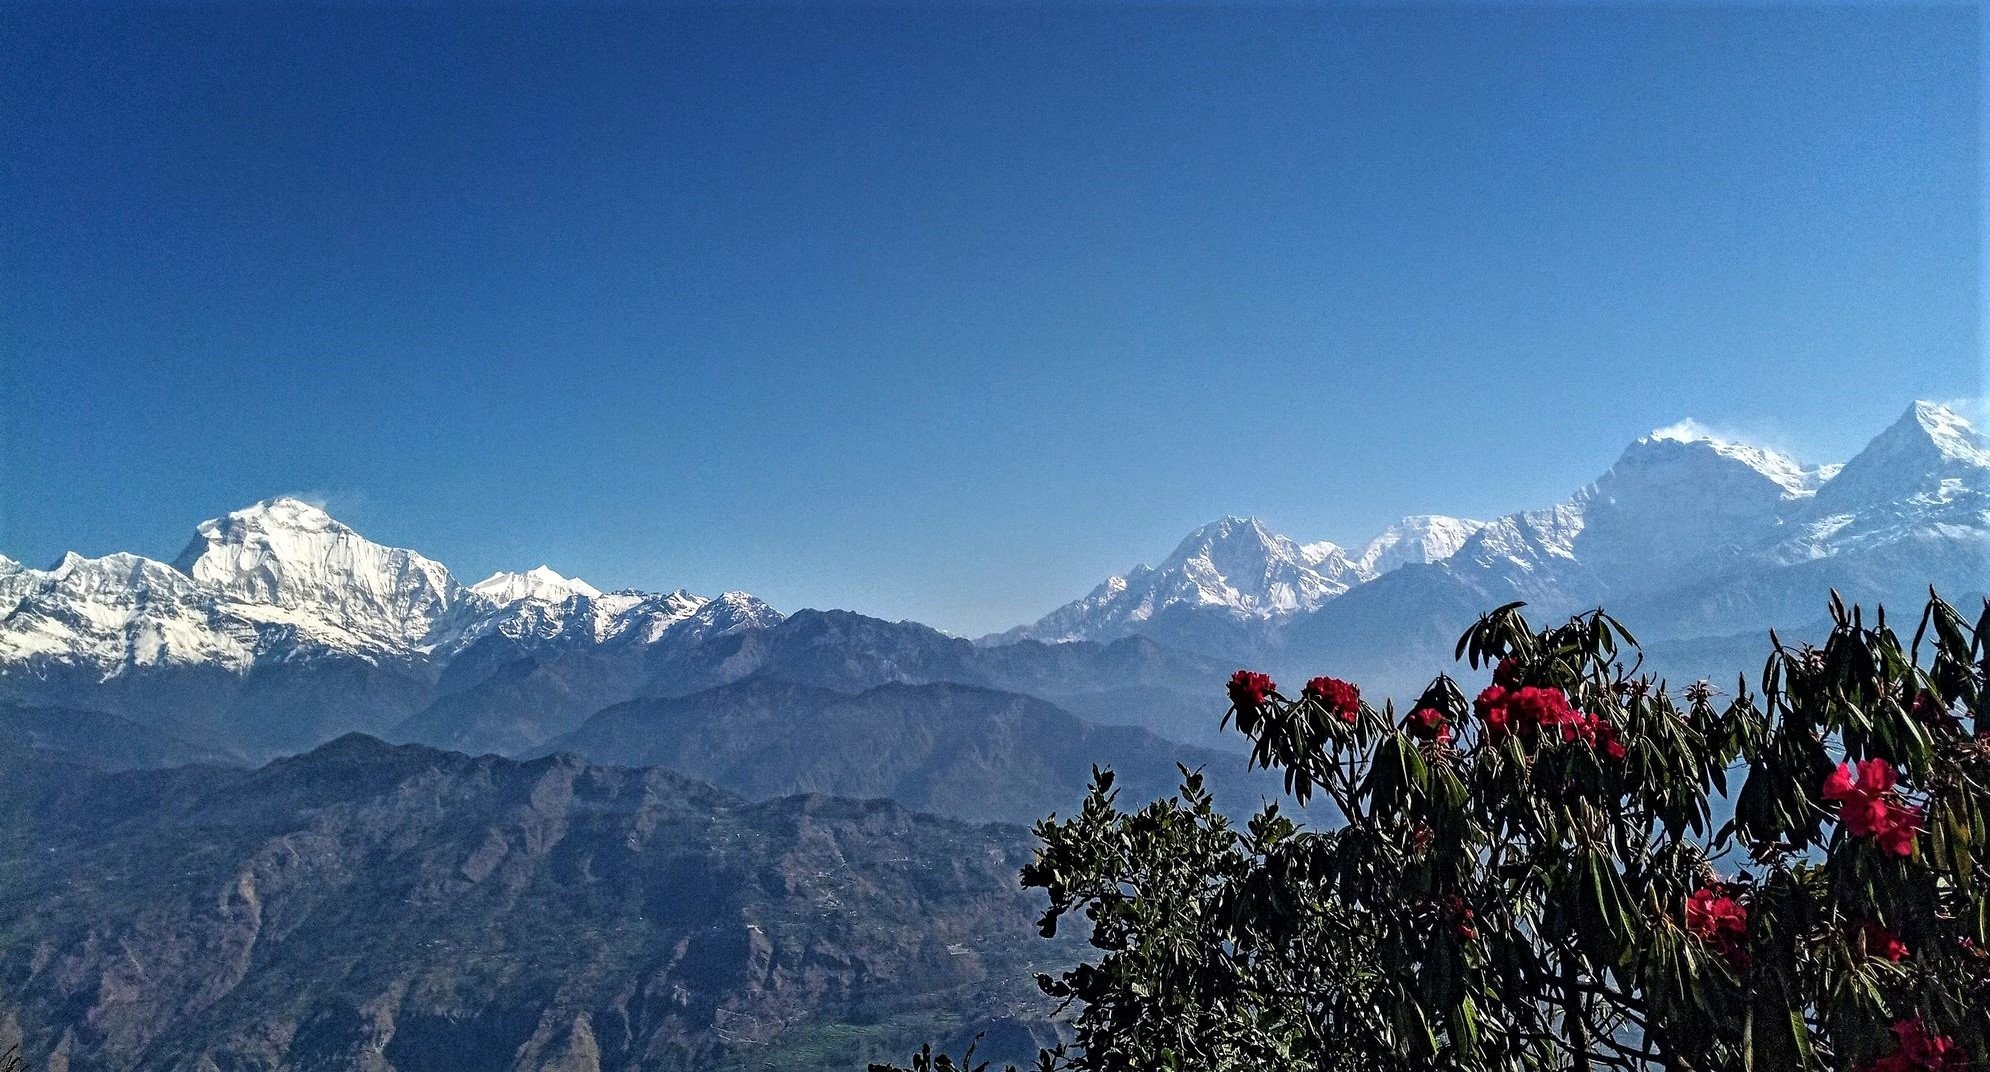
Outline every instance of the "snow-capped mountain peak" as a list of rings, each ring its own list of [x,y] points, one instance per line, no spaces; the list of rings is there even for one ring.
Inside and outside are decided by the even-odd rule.
[[[1990,583],[1990,442],[1961,416],[1946,406],[1919,400],[1821,486],[1796,535],[1777,550],[1782,561],[1812,560],[1879,548],[1921,546],[1936,541],[1963,548],[1955,557],[1979,584]]]
[[[1806,467],[1785,454],[1766,448],[1716,437],[1690,419],[1654,431],[1634,442],[1619,463],[1635,462],[1649,456],[1684,457],[1673,444],[1739,463],[1769,480],[1793,496],[1814,492],[1826,476],[1819,467]]]
[[[1897,420],[1878,435],[1831,480],[1833,498],[1842,498],[1855,489],[1863,495],[1882,495],[1903,480],[1920,483],[1990,468],[1990,442],[1956,411],[1937,403],[1917,401]]]
[[[1310,565],[1315,565],[1332,560],[1335,556],[1347,557],[1347,550],[1331,540],[1323,540],[1299,545],[1299,550],[1303,561]]]
[[[1948,406],[1928,401],[1916,401],[1896,424],[1896,428],[1917,428],[1944,458],[1981,468],[1990,468],[1990,441],[1963,417]]]
[[[505,605],[525,600],[552,603],[561,603],[576,595],[599,599],[602,592],[580,578],[567,578],[546,566],[542,565],[526,571],[500,571],[468,587],[470,591],[494,604]]]
[[[1982,487],[1986,470],[1990,470],[1990,443],[1961,416],[1945,406],[1919,400],[1897,420],[1873,439],[1818,491],[1815,513],[1820,516],[1855,514],[1872,510],[1876,505],[1916,498],[1943,498],[1959,484]]]
[[[0,627],[0,664],[35,661],[81,662],[108,676],[123,667],[168,662],[207,662],[238,670],[246,668],[253,659],[254,631],[216,620],[212,598],[184,574],[165,563],[124,552],[90,558],[69,551],[48,571],[16,569],[0,577],[6,612]]]
[[[782,622],[784,616],[760,598],[741,591],[726,591],[717,597],[700,601],[695,610],[681,619],[689,624],[687,628],[706,638],[727,635],[745,630],[770,628]]]
[[[189,579],[165,564],[130,553],[118,552],[90,559],[71,550],[65,553],[55,566],[46,573],[51,584],[79,595],[91,595],[105,591],[144,588],[169,592],[191,592],[195,586]]]
[[[320,638],[334,646],[403,648],[420,645],[459,598],[461,588],[444,566],[414,551],[375,544],[314,505],[292,498],[276,498],[200,523],[195,537],[173,564],[202,587],[234,605],[247,618],[293,625],[310,633],[320,624],[334,629]]]
[[[44,572],[27,568],[13,559],[0,554],[0,618],[11,612],[28,593],[35,589],[45,576]]]
[[[543,565],[525,571],[499,572],[472,586],[461,586],[441,564],[412,550],[377,545],[311,503],[280,496],[204,522],[173,565],[122,552],[93,559],[71,552],[46,571],[29,569],[0,557],[0,675],[12,664],[46,663],[93,670],[108,677],[132,667],[161,663],[208,663],[241,673],[266,663],[344,655],[372,663],[421,659],[447,664],[488,638],[528,651],[552,644],[655,643],[662,635],[705,636],[777,624],[782,615],[749,594],[733,592],[712,600],[686,592],[606,592]]]
[[[1636,438],[1601,476],[1555,507],[1507,515],[1470,537],[1455,560],[1462,574],[1487,579],[1494,603],[1511,596],[1557,610],[1609,598],[1614,600],[1686,582],[1740,560],[1772,538],[1784,520],[1814,494],[1827,470],[1807,467],[1776,451],[1716,437],[1689,420]]]
[[[1259,518],[1231,515],[1196,528],[1157,566],[1138,566],[1123,576],[1110,577],[1086,596],[1004,636],[1047,640],[1110,639],[1140,630],[1157,617],[1173,609],[1214,611],[1236,622],[1269,620],[1312,609],[1360,580],[1356,567],[1341,548],[1328,542],[1303,546],[1273,531]]]
[[[1141,579],[1168,604],[1185,602],[1227,608],[1251,617],[1270,617],[1310,608],[1345,589],[1354,581],[1352,564],[1338,547],[1317,545],[1305,550],[1289,538],[1271,531],[1259,518],[1230,516],[1194,530],[1159,567]]]
[[[1412,515],[1401,519],[1368,542],[1353,562],[1365,580],[1405,565],[1430,563],[1444,560],[1456,553],[1471,536],[1486,527],[1487,522],[1439,515]]]

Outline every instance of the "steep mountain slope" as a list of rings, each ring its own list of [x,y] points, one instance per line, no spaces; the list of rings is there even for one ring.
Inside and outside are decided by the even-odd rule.
[[[956,684],[886,685],[852,696],[794,683],[758,678],[676,699],[639,700],[602,710],[575,732],[539,748],[542,753],[573,751],[597,762],[660,767],[757,799],[802,792],[830,792],[861,797],[887,797],[919,811],[974,821],[1031,822],[1053,811],[1070,815],[1082,799],[1094,764],[1115,770],[1124,801],[1133,804],[1169,795],[1180,782],[1176,762],[1204,769],[1220,805],[1241,815],[1281,789],[1276,779],[1248,770],[1244,756],[1185,747],[1135,728],[1093,726],[1048,703],[1018,694]]]
[[[517,754],[577,727],[595,712],[642,694],[645,675],[640,650],[591,650],[525,656],[504,664],[467,689],[443,695],[398,723],[382,736],[396,742],[418,743],[474,754]]]
[[[8,574],[9,608],[0,623],[0,674],[75,669],[105,677],[159,665],[206,665],[242,672],[252,665],[260,642],[252,624],[230,620],[191,579],[166,564],[122,552],[90,559],[71,552],[48,570],[16,569]]]
[[[473,752],[517,753],[576,728],[586,717],[612,704],[650,694],[656,666],[694,659],[706,646],[742,632],[774,629],[783,617],[757,598],[735,591],[707,601],[680,592],[629,602],[615,616],[626,621],[606,631],[562,628],[524,636],[494,630],[456,653],[442,670],[438,699],[394,727],[390,738]],[[561,604],[569,619],[586,620],[594,597],[576,596]]]
[[[721,629],[763,627],[777,623],[782,617],[768,605],[744,593],[730,592],[712,600],[680,590],[667,593],[568,591],[546,585],[518,594],[516,588],[492,586],[484,592],[505,594],[510,599],[477,612],[436,654],[444,669],[444,690],[477,680],[504,663],[542,651],[605,648],[622,649],[657,643],[683,623],[692,622],[683,633],[704,636]]]
[[[1036,904],[1014,882],[1030,846],[1016,827],[976,828],[915,815],[893,804],[801,797],[755,805],[661,772],[591,766],[570,755],[527,763],[468,757],[350,737],[256,771],[201,768],[107,774],[67,767],[0,744],[0,961],[5,1022],[22,1036],[32,1068],[53,1064],[73,1072],[268,1068],[483,1072],[857,1067],[949,1025],[1041,1023],[1045,1005],[1028,984],[1033,958],[1055,958],[1058,947],[1028,938]]]
[[[1415,687],[1450,662],[1452,643],[1479,613],[1508,602],[1525,600],[1536,617],[1552,619],[1603,603],[1627,614],[1626,601],[1729,569],[1763,547],[1810,495],[1810,472],[1781,456],[1705,437],[1656,434],[1635,441],[1603,475],[1559,505],[1500,517],[1474,534],[1449,559],[1389,573],[1292,624],[1281,638],[1280,660],[1289,672],[1326,662],[1399,692]]]
[[[398,656],[432,643],[438,627],[462,600],[462,588],[442,565],[410,550],[385,547],[364,538],[317,507],[295,499],[279,497],[199,524],[195,538],[172,563],[175,570],[188,577],[230,617],[258,625],[261,634],[284,634],[289,646],[320,645],[334,651]]]
[[[647,643],[711,602],[689,593],[601,592],[582,580],[565,578],[544,566],[463,586],[440,564],[412,550],[377,545],[309,503],[279,497],[200,523],[195,538],[171,565],[123,553],[90,560],[71,554],[48,571],[25,569],[7,559],[0,566],[0,667],[76,666],[111,677],[141,665],[212,664],[239,672],[276,662],[347,656],[378,664],[446,664],[492,640],[510,642],[498,664],[545,644]],[[779,619],[762,603],[755,610],[766,621]]]
[[[1774,453],[1703,436],[1655,433],[1632,443],[1606,472],[1565,501],[1550,508],[1507,515],[1484,526],[1432,570],[1374,581],[1377,589],[1418,592],[1444,577],[1460,587],[1484,608],[1523,598],[1547,613],[1560,614],[1605,600],[1618,600],[1672,587],[1730,567],[1761,548],[1813,492],[1817,473]]]
[[[1194,739],[1217,738],[1207,698],[1225,670],[1219,664],[1173,655],[1145,641],[1116,650],[1025,645],[989,654],[926,627],[839,614],[804,613],[791,626],[766,603],[738,591],[708,599],[687,593],[605,592],[543,566],[462,586],[442,565],[415,552],[372,543],[316,506],[277,498],[203,523],[175,566],[122,553],[93,560],[71,555],[47,572],[0,561],[0,699],[28,706],[98,709],[213,751],[251,760],[305,749],[352,729],[475,752],[515,753],[571,730],[602,707],[645,695],[681,695],[762,673],[854,693],[888,682],[957,681],[1025,692],[1065,704],[1088,718],[1182,731]]]
[[[354,656],[330,655],[311,659],[277,660],[238,670],[219,663],[171,661],[126,667],[108,676],[89,663],[58,661],[26,666],[0,666],[0,701],[29,707],[89,709],[110,713],[239,761],[253,762],[306,749],[349,731],[384,733],[435,700],[434,680],[427,665],[385,665]]]
[[[1953,600],[1990,593],[1990,443],[1950,408],[1919,401],[1819,488],[1768,546],[1726,570],[1649,598],[1634,608],[1672,636],[1692,636],[1734,628],[1734,624],[1787,625],[1816,618],[1819,593],[1835,587],[1849,600],[1917,608],[1931,583]]]

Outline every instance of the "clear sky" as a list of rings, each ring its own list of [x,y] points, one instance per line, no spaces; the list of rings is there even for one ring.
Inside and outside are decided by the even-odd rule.
[[[1296,538],[1356,541],[1410,511],[1486,516],[1552,502],[1601,471],[1634,435],[1688,416],[1824,461],[1847,456],[1918,397],[1980,397],[1981,35],[1974,6],[1479,6],[591,8],[517,7],[505,11],[0,9],[0,553],[43,566],[65,549],[173,555],[199,520],[277,493],[312,494],[372,538],[429,552],[466,577],[543,562],[601,585],[753,590],[784,609],[832,605],[974,633],[1032,618],[1224,513],[1257,513]]]

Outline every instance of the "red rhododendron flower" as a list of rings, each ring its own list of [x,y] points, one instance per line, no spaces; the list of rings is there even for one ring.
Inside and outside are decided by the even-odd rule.
[[[1264,705],[1277,688],[1268,675],[1239,669],[1228,682],[1228,692],[1233,705],[1241,711],[1252,711]]]
[[[1448,727],[1443,712],[1433,708],[1424,707],[1412,711],[1406,722],[1406,727],[1410,733],[1423,739],[1442,740],[1449,738]]]
[[[1474,702],[1475,714],[1484,721],[1490,737],[1496,740],[1511,732],[1530,739],[1543,729],[1558,729],[1564,742],[1579,742],[1602,751],[1612,759],[1623,759],[1628,752],[1612,727],[1598,716],[1577,711],[1560,688],[1527,686],[1510,688],[1496,682],[1481,692]]]
[[[1855,931],[1863,938],[1865,947],[1869,955],[1883,957],[1890,961],[1897,962],[1908,956],[1909,950],[1905,943],[1895,934],[1883,926],[1871,920],[1863,920],[1859,924]]]
[[[1840,819],[1855,837],[1880,837],[1890,830],[1889,818],[1892,812],[1885,798],[1860,795],[1848,800],[1841,808]]]
[[[1515,690],[1506,696],[1505,705],[1508,711],[1512,730],[1524,736],[1530,736],[1542,727],[1556,727],[1575,713],[1566,696],[1560,689],[1528,686]]]
[[[1924,1021],[1918,1017],[1897,1021],[1892,1027],[1899,1051],[1863,1066],[1858,1072],[1962,1072],[1968,1065],[1968,1059],[1950,1037],[1930,1034]]]
[[[1916,836],[1920,829],[1925,810],[1919,806],[1905,807],[1891,800],[1888,804],[1887,828],[1878,837],[1880,847],[1885,851],[1894,855],[1905,857],[1913,855]]]
[[[1689,897],[1686,908],[1687,928],[1701,939],[1712,941],[1722,935],[1745,935],[1747,913],[1745,907],[1733,899],[1709,887],[1702,887]]]
[[[1314,678],[1307,682],[1303,692],[1305,696],[1338,715],[1343,721],[1351,724],[1357,721],[1360,707],[1360,695],[1358,687],[1348,682],[1335,678],[1322,676]]]
[[[1855,767],[1849,763],[1842,763],[1828,775],[1819,792],[1825,800],[1840,803],[1839,821],[1854,837],[1875,837],[1884,851],[1901,856],[1912,855],[1922,815],[1921,808],[1905,806],[1893,793],[1898,777],[1892,764],[1877,758],[1859,762]]]
[[[1516,689],[1521,685],[1523,667],[1517,656],[1508,656],[1501,659],[1494,671],[1492,679],[1494,684],[1506,689]]]
[[[1471,940],[1477,938],[1477,932],[1474,926],[1475,912],[1461,895],[1453,893],[1447,896],[1445,905],[1446,913],[1453,922],[1454,933],[1463,940]]]
[[[1561,720],[1560,725],[1564,741],[1571,743],[1580,740],[1593,748],[1597,738],[1597,726],[1599,721],[1596,716],[1577,712],[1573,712]]]
[[[1496,738],[1503,735],[1511,729],[1505,704],[1508,691],[1497,684],[1484,689],[1474,701],[1474,712],[1486,725],[1489,732]]]
[[[1623,760],[1627,754],[1627,749],[1618,737],[1613,725],[1599,720],[1596,730],[1597,743],[1607,757],[1613,760]]]
[[[1917,1017],[1894,1023],[1893,1029],[1900,1046],[1902,1055],[1921,1068],[1933,1070],[1960,1070],[1966,1067],[1967,1061],[1959,1046],[1949,1037],[1931,1034],[1922,1020]]]
[[[1874,759],[1861,762],[1856,766],[1856,781],[1852,763],[1842,763],[1827,777],[1821,789],[1823,799],[1840,803],[1840,821],[1855,836],[1876,836],[1885,829],[1887,816],[1886,797],[1896,782],[1896,775],[1891,766],[1882,760]]]
[[[1709,945],[1733,966],[1738,968],[1746,966],[1748,956],[1746,948],[1747,910],[1740,902],[1710,887],[1703,887],[1689,896],[1686,906],[1686,923],[1688,931]]]
[[[1875,758],[1860,762],[1857,767],[1858,781],[1858,789],[1862,792],[1878,795],[1892,791],[1897,784],[1898,776],[1894,767],[1884,760]]]

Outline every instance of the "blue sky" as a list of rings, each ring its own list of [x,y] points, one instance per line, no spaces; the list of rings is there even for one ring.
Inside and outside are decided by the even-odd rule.
[[[974,633],[1030,619],[1223,513],[1257,513],[1298,538],[1358,541],[1405,512],[1494,515],[1555,500],[1603,469],[1632,436],[1688,416],[1821,460],[1845,457],[1918,397],[1981,396],[1979,17],[1969,6],[888,7],[436,10],[0,10],[0,552],[40,566],[65,549],[173,554],[198,520],[276,493],[308,492],[374,539],[423,549],[469,578],[544,562],[603,586],[747,588],[785,608],[837,606]]]

